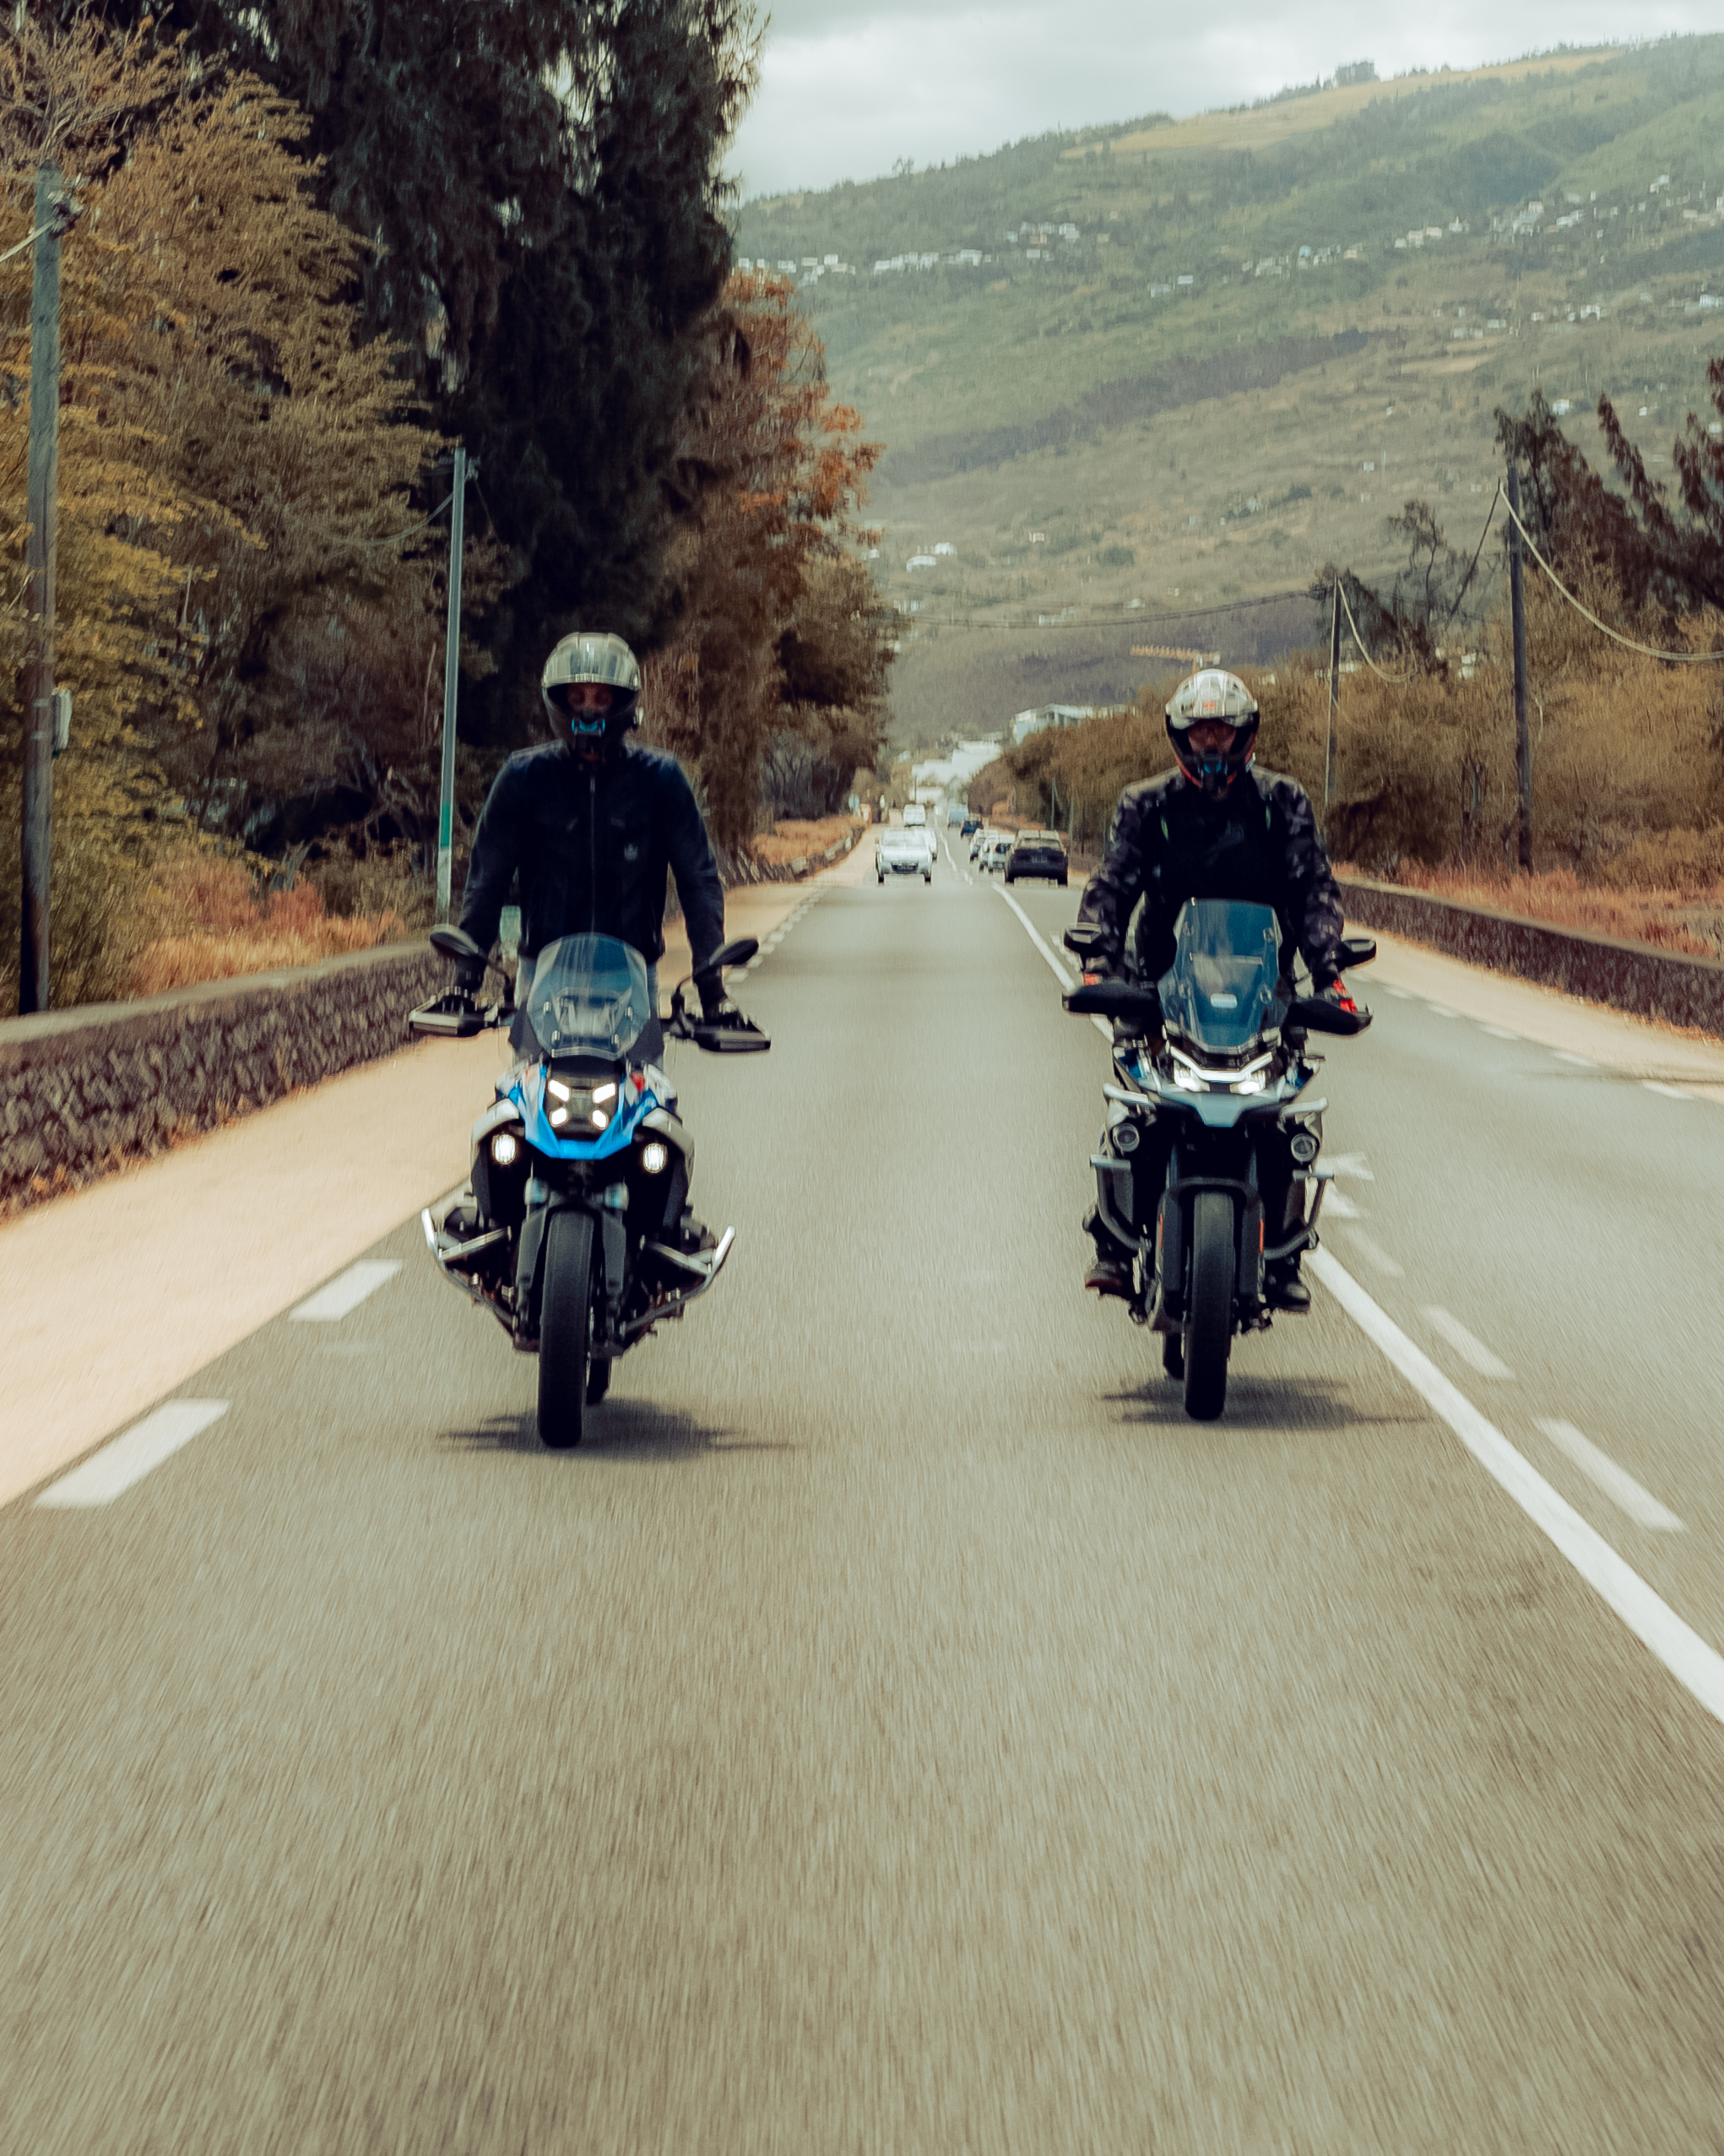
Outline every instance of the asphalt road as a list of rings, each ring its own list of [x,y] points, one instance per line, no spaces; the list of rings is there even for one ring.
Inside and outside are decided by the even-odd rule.
[[[1724,1644],[1724,1496],[1716,1450],[1724,1109],[1656,1094],[1386,994],[1370,1035],[1334,1047],[1324,1083],[1341,1197],[1314,1314],[1239,1345],[1226,1420],[1190,1425],[1147,1337],[1080,1291],[1104,1051],[1000,894],[943,866],[935,882],[827,889],[739,990],[775,1037],[770,1058],[678,1062],[705,1215],[739,1229],[731,1268],[684,1325],[628,1356],[581,1453],[546,1455],[532,1435],[533,1366],[433,1275],[410,1222],[371,1253],[394,1270],[339,1317],[269,1322],[179,1391],[225,1409],[107,1503],[0,1511],[0,2142],[55,2150],[1678,2150],[1724,2148],[1724,1726],[1600,1594],[1595,1543],[1706,1654]],[[1470,1414],[1528,1467],[1519,1496],[1456,1436]],[[1014,893],[1051,945],[1076,894]],[[1559,1547],[1537,1489],[1586,1531]]]

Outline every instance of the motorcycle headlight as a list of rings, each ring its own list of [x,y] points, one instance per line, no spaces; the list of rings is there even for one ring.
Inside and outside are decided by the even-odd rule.
[[[663,1143],[653,1139],[642,1148],[640,1156],[640,1164],[644,1173],[655,1176],[663,1172],[669,1162],[669,1149]]]
[[[1266,1077],[1262,1071],[1255,1071],[1246,1074],[1233,1084],[1232,1089],[1235,1094],[1244,1095],[1260,1094],[1265,1090]]]
[[[498,1167],[510,1167],[518,1156],[520,1148],[518,1138],[511,1131],[504,1130],[497,1132],[491,1138],[490,1149],[491,1159]]]

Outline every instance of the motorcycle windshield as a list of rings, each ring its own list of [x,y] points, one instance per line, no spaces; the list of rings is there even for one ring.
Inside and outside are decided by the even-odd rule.
[[[1280,936],[1275,911],[1262,905],[1228,900],[1204,899],[1188,901],[1178,919],[1174,964],[1159,984],[1165,1024],[1195,1047],[1223,1054],[1249,1047],[1265,1029],[1278,986]]]
[[[651,1015],[646,963],[639,953],[619,940],[599,935],[566,937],[547,946],[538,954],[526,1002],[529,1019],[542,1051],[553,1056],[589,1055],[615,1060],[624,1057],[647,1026]]]

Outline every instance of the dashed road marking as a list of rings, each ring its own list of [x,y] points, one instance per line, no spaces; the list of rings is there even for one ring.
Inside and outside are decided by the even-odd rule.
[[[1505,1041],[1517,1041],[1522,1037],[1508,1029],[1488,1024],[1481,1024],[1480,1030],[1493,1038]]]
[[[225,1413],[230,1404],[221,1400],[178,1399],[164,1404],[52,1485],[35,1501],[42,1508],[91,1508],[111,1502]]]
[[[1450,1019],[1456,1018],[1457,1014],[1453,1009],[1434,1003],[1428,1003],[1427,1007],[1429,1013],[1442,1018]]]
[[[1604,1494],[1642,1526],[1661,1532],[1684,1532],[1683,1523],[1569,1421],[1541,1419],[1537,1425],[1542,1433],[1575,1463]]]
[[[1359,1209],[1332,1181],[1328,1187],[1323,1210],[1323,1218],[1353,1220],[1362,1218]]]
[[[1431,1327],[1480,1375],[1495,1380],[1512,1379],[1514,1372],[1500,1358],[1445,1307],[1427,1305],[1422,1312]]]
[[[1411,992],[1401,988],[1384,984],[1384,992],[1394,999],[1406,1001],[1415,1000]]]
[[[1315,1275],[1512,1499],[1652,1654],[1711,1715],[1724,1722],[1724,1659],[1679,1617],[1577,1511],[1553,1488],[1507,1439],[1445,1376],[1327,1252],[1319,1251],[1309,1261]]]
[[[1573,1067],[1588,1069],[1595,1069],[1599,1067],[1594,1061],[1573,1052],[1559,1050],[1552,1050],[1552,1053],[1554,1059]]]
[[[345,1317],[401,1269],[399,1261],[363,1260],[357,1262],[289,1313],[290,1322],[333,1322]]]
[[[1678,1100],[1689,1100],[1694,1098],[1693,1094],[1676,1086],[1660,1081],[1648,1079],[1641,1081],[1644,1089],[1661,1096]]]

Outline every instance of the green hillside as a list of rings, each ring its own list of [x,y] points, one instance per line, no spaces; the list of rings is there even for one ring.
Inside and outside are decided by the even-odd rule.
[[[736,252],[775,269],[788,262],[827,348],[832,379],[888,448],[875,490],[882,588],[907,611],[896,700],[907,739],[999,718],[1003,652],[1033,659],[1018,673],[1047,696],[1049,631],[1094,623],[1115,653],[1134,613],[1161,616],[1297,589],[1326,557],[1372,571],[1390,560],[1383,519],[1412,494],[1434,501],[1455,543],[1472,546],[1496,471],[1490,414],[1542,387],[1590,443],[1597,394],[1609,389],[1657,468],[1687,410],[1703,402],[1706,359],[1724,345],[1710,301],[1724,291],[1724,36],[1675,39],[1629,52],[1564,53],[1474,74],[1421,76],[1285,98],[1244,111],[1044,137],[950,166],[744,206]],[[965,667],[926,648],[956,638],[989,645],[985,698],[960,709]]]

